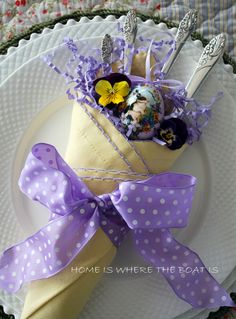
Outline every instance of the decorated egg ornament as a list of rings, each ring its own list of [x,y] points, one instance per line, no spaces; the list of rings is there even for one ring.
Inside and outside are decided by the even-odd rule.
[[[162,97],[159,91],[155,88],[151,86],[147,85],[137,86],[131,91],[126,100],[126,104],[127,106],[121,116],[121,120],[127,132],[128,137],[135,139],[148,139],[153,137],[156,129],[160,126],[160,122],[161,122],[164,116],[164,105]]]

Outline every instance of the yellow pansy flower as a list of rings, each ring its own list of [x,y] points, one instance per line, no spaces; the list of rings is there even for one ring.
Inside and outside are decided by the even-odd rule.
[[[95,90],[100,96],[99,100],[99,104],[105,107],[111,103],[118,104],[124,101],[124,97],[126,97],[129,93],[130,88],[128,82],[126,81],[117,82],[112,86],[110,82],[106,80],[99,80],[95,86]]]

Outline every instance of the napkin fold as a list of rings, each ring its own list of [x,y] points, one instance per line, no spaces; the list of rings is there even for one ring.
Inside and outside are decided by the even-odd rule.
[[[101,272],[84,273],[78,270],[79,267],[105,267],[109,265],[113,259],[116,253],[116,249],[111,243],[111,242],[101,229],[99,229],[94,237],[89,242],[82,251],[73,261],[68,267],[55,276],[45,279],[35,281],[30,284],[30,288],[26,298],[25,304],[21,318],[32,318],[36,319],[43,318],[53,318],[57,319],[62,318],[77,318],[78,314],[82,309],[88,298],[102,274]]]
[[[70,133],[65,159],[68,164],[72,167],[87,185],[91,191],[98,195],[110,192],[123,180],[138,180],[147,178],[150,174],[154,174],[169,170],[176,160],[184,152],[185,146],[177,150],[173,151],[152,141],[130,141],[125,138],[106,117],[97,110],[85,104],[74,102],[71,122]],[[102,275],[102,271],[98,273],[87,272],[83,273],[76,272],[76,267],[92,268],[97,267],[101,268],[109,266],[116,254],[116,248],[100,227],[95,235],[67,268],[50,278],[32,282],[29,286],[21,319],[44,319],[48,318],[61,319],[76,319]],[[144,76],[143,71],[140,65],[144,65],[145,56],[141,55],[135,57],[131,72],[136,75]]]

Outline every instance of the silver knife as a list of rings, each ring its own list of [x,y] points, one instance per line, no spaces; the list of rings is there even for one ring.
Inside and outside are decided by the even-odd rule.
[[[127,14],[123,27],[123,36],[125,41],[124,60],[124,70],[126,70],[128,74],[130,74],[132,63],[129,63],[129,58],[131,51],[128,45],[132,45],[135,43],[137,32],[137,18],[135,10],[130,10]]]
[[[225,34],[222,33],[213,38],[204,49],[196,67],[186,87],[187,95],[187,97],[191,98],[196,92],[200,87],[207,76],[214,66],[218,60],[223,54],[225,46],[226,38]]]
[[[170,57],[164,65],[162,69],[162,72],[166,74],[169,72],[175,61],[179,53],[188,37],[189,37],[194,30],[196,26],[198,13],[197,10],[193,9],[187,13],[181,21],[178,28],[177,33],[175,37],[176,44],[176,48],[173,52]]]

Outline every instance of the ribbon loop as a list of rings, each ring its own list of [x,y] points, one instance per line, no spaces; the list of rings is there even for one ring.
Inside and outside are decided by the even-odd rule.
[[[196,179],[192,176],[174,173],[164,173],[152,177],[149,179],[143,181],[133,182],[125,182],[119,185],[119,190],[110,196],[115,207],[131,229],[136,229],[175,228],[185,227],[187,223],[194,194]]]
[[[157,79],[153,81],[143,77],[134,75],[129,75],[130,80],[136,85],[141,84],[139,85],[145,84],[149,84],[156,87],[158,90],[158,88],[163,90],[163,92],[167,92],[165,91],[172,92],[181,92],[185,90],[185,88],[184,84],[180,81],[172,79],[166,79],[168,80],[161,79]]]
[[[81,201],[94,198],[92,194],[87,187],[77,176],[74,172],[64,161],[53,146],[44,143],[35,145],[32,149],[32,151],[28,156],[27,163],[22,171],[19,181],[19,185],[22,192],[32,199],[38,201],[49,209],[54,214],[64,215],[75,208],[79,200]]]

